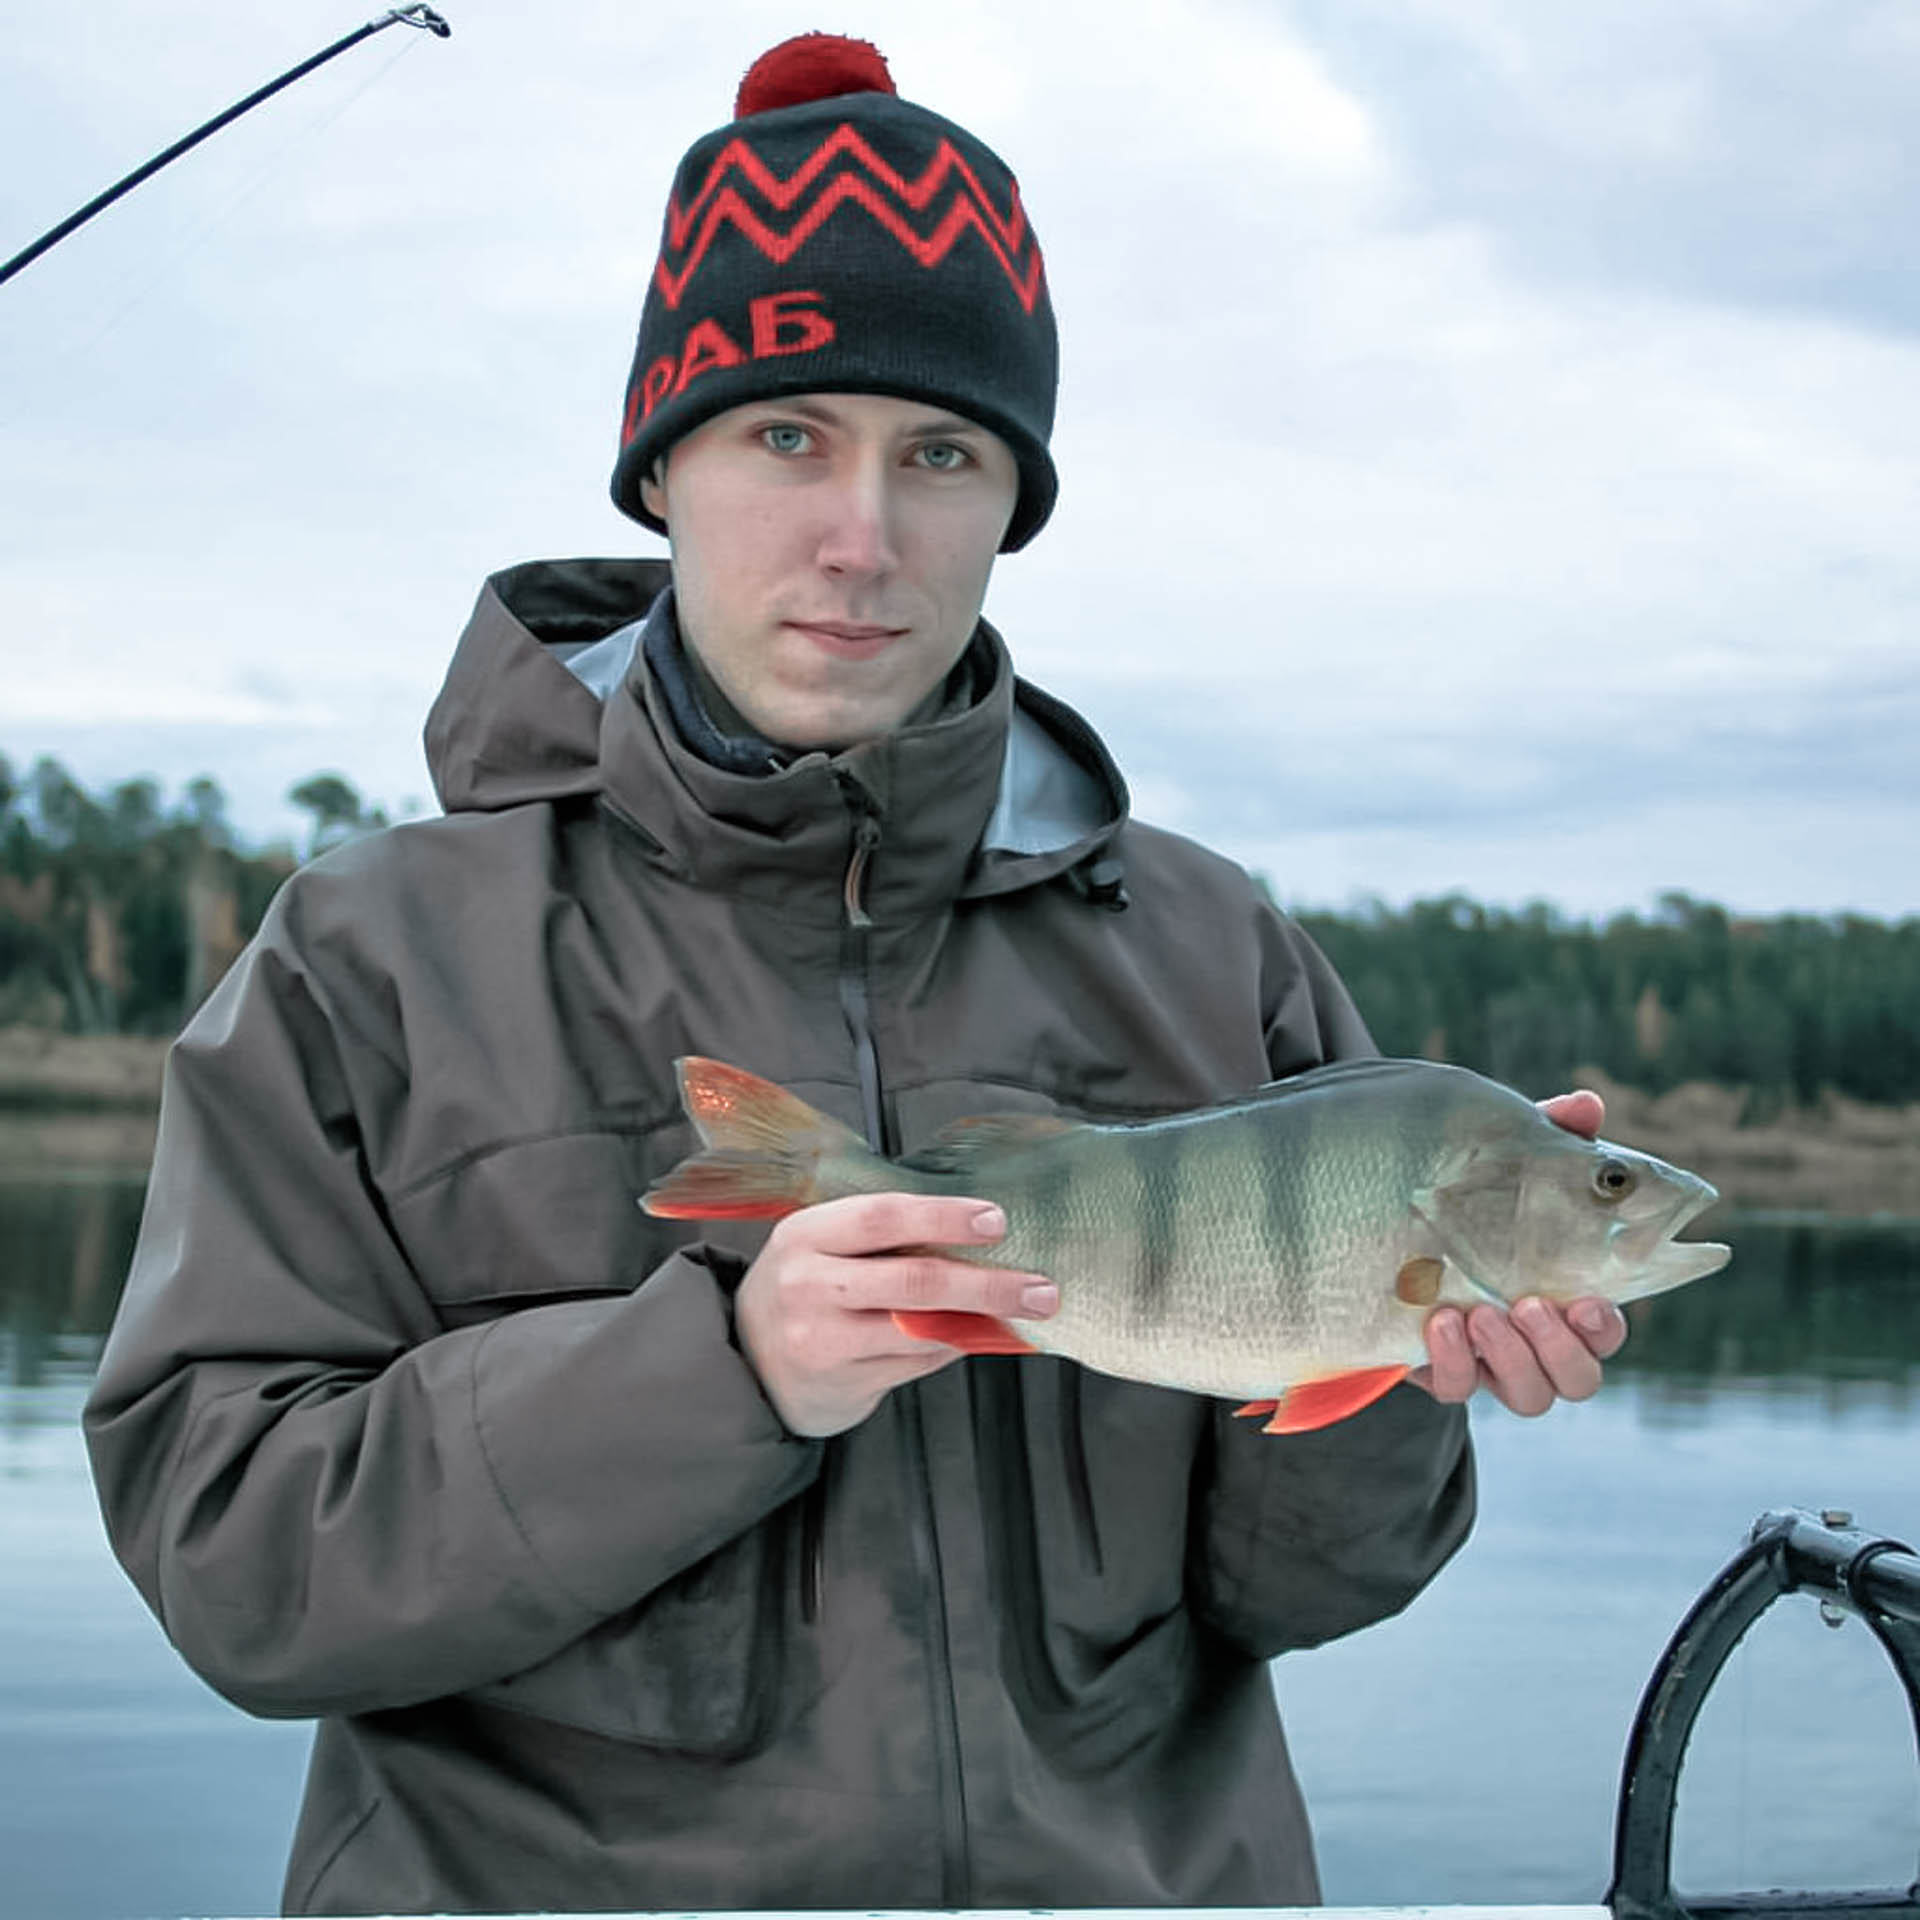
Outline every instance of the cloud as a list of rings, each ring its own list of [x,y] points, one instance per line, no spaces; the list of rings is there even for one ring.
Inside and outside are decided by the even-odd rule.
[[[940,7],[852,0],[835,23],[883,45],[906,94],[966,118],[1020,170],[1062,322],[1061,506],[1044,538],[1002,567],[989,602],[1025,669],[1112,725],[1152,812],[1288,856],[1318,889],[1423,887],[1439,861],[1521,895],[1645,880],[1620,847],[1682,850],[1697,891],[1796,887],[1804,905],[1890,897],[1903,874],[1867,774],[1908,800],[1892,729],[1912,716],[1920,350],[1910,330],[1915,162],[1904,132],[1920,49],[1910,9],[1544,8],[1514,0]],[[447,44],[394,27],[214,140],[0,292],[0,571],[15,699],[0,694],[0,746],[18,760],[56,747],[91,779],[218,773],[243,825],[321,765],[391,803],[423,790],[418,723],[484,572],[540,553],[658,551],[605,498],[619,399],[669,171],[688,140],[723,118],[746,61],[796,23],[776,0],[723,0],[691,20],[606,0],[462,0]],[[256,15],[223,0],[99,5],[23,15],[0,88],[0,214],[24,239],[136,160],[342,30],[319,0]]]
[[[1658,0],[1614,0],[1604,7],[1519,7],[1502,0],[1300,0],[1287,11],[1336,77],[1365,97],[1398,161],[1408,212],[1419,220],[1467,219],[1496,231],[1516,264],[1535,276],[1646,287],[1685,297],[1826,312],[1909,333],[1920,329],[1920,233],[1912,219],[1920,162],[1909,130],[1920,79],[1920,29],[1906,0],[1865,0],[1845,8],[1669,6]]]

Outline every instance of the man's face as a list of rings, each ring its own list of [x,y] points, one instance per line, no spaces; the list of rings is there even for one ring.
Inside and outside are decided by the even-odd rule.
[[[644,502],[668,527],[681,632],[728,700],[767,737],[789,747],[839,749],[895,729],[948,674],[974,631],[998,547],[1016,502],[1019,473],[1010,447],[990,431],[935,405],[888,396],[832,393],[747,403],[714,417],[671,446],[661,476],[642,482]]]

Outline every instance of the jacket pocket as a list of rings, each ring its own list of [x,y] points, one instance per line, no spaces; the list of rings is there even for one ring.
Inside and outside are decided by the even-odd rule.
[[[1029,1731],[1067,1768],[1088,1773],[1111,1767],[1161,1732],[1194,1680],[1194,1628],[1186,1600],[1186,1511],[1197,1410],[1189,1397],[1091,1375],[1068,1361],[1024,1359],[1012,1365],[976,1370],[976,1437],[987,1500],[988,1536],[1005,1684]]]
[[[476,1691],[474,1698],[605,1736],[695,1756],[724,1759],[741,1757],[763,1745],[778,1724],[785,1614],[789,1602],[788,1537],[798,1524],[796,1501],[536,1666]]]
[[[468,1325],[546,1301],[629,1292],[690,1235],[684,1223],[653,1219],[637,1203],[650,1184],[694,1144],[691,1128],[679,1120],[628,1133],[594,1126],[503,1141],[469,1154],[428,1179],[387,1196],[387,1207],[406,1255],[444,1325]]]

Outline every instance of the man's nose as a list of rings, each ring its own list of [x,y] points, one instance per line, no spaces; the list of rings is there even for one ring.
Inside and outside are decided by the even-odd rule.
[[[884,575],[897,564],[895,521],[897,508],[891,471],[879,458],[850,461],[830,489],[819,551],[819,562],[828,572],[857,578]]]

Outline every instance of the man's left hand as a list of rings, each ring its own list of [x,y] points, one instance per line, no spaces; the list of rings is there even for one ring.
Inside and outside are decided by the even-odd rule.
[[[1409,1376],[1442,1402],[1462,1402],[1484,1387],[1516,1414],[1537,1417],[1559,1400],[1585,1400],[1602,1384],[1602,1364],[1623,1345],[1628,1328],[1618,1309],[1604,1298],[1584,1297],[1562,1306],[1531,1296],[1519,1299],[1509,1313],[1490,1306],[1435,1309],[1424,1328],[1431,1363]],[[1600,1096],[1583,1089],[1542,1102],[1542,1110],[1558,1124],[1589,1139],[1596,1136],[1605,1116]]]

